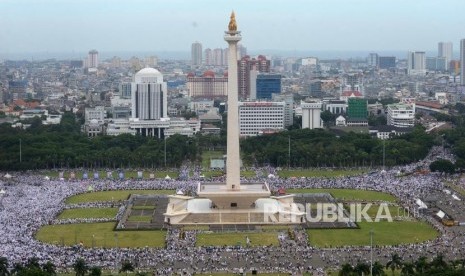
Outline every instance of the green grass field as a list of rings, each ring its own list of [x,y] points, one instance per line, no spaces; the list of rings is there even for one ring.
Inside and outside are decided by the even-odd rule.
[[[438,235],[437,231],[427,224],[423,222],[413,221],[395,221],[393,222],[382,221],[378,222],[359,222],[360,229],[311,229],[307,230],[310,245],[321,247],[350,246],[370,246],[370,230],[373,229],[373,245],[393,245],[409,243],[416,243],[434,239]]]
[[[246,246],[246,237],[248,236],[251,242],[251,246],[279,245],[278,237],[278,232],[263,232],[259,233],[198,233],[196,246],[224,246],[222,245],[232,246],[240,244],[243,246]]]
[[[202,154],[201,159],[202,157],[202,168],[207,169],[211,168],[210,167],[210,159],[221,159],[225,153],[222,151],[203,151]]]
[[[224,175],[224,172],[223,171],[219,171],[207,170],[209,171],[204,171],[200,174],[202,175],[206,178],[219,177]]]
[[[130,248],[143,247],[164,247],[166,232],[162,231],[113,231],[115,223],[112,222],[108,223],[85,223],[75,224],[53,225],[48,225],[44,226],[37,232],[36,237],[40,241],[48,243],[61,245],[62,241],[66,245],[74,245],[82,242],[85,247],[91,247],[93,243],[95,247],[116,247],[116,243],[118,243],[118,247]]]
[[[176,192],[173,190],[123,190],[119,191],[107,191],[93,192],[75,195],[70,197],[66,199],[66,204],[74,204],[87,202],[108,201],[113,201],[126,200],[130,194],[173,194]]]
[[[148,205],[150,206],[140,205],[135,205],[137,206],[132,206],[131,209],[134,210],[154,210],[155,208],[154,206]]]
[[[152,216],[129,216],[127,220],[127,221],[132,222],[150,222],[152,218]]]
[[[58,217],[58,219],[64,219],[85,218],[113,218],[116,216],[118,209],[116,208],[78,208],[76,209],[67,209],[62,212]]]
[[[246,171],[241,171],[240,173],[242,177],[248,178],[252,178],[256,177],[256,173],[255,171],[245,170]]]
[[[149,179],[151,174],[153,173],[155,178],[165,178],[167,174],[173,179],[179,176],[179,172],[169,171],[143,171],[143,179]],[[138,178],[138,171],[131,170],[127,171],[123,171],[126,179],[131,178]],[[48,176],[52,178],[59,178],[59,171],[51,171],[44,173],[44,176]],[[105,179],[107,176],[107,171],[103,170],[99,170],[98,172],[101,179]],[[83,171],[75,171],[75,177],[78,179],[82,179]],[[70,176],[71,171],[63,171],[63,177],[67,180]],[[88,175],[89,179],[92,179],[95,171],[89,170]],[[112,171],[113,178],[118,178],[118,171]]]
[[[294,177],[331,177],[329,178],[336,177],[349,176],[362,174],[367,172],[367,170],[281,170],[279,171],[278,172],[278,176],[281,177],[285,178]]]
[[[288,193],[329,193],[335,198],[344,201],[367,201],[371,202],[376,201],[395,202],[396,198],[390,194],[374,191],[361,190],[351,189],[289,189],[285,191]]]

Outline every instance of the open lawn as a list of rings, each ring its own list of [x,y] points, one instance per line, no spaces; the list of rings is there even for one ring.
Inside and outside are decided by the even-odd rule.
[[[278,176],[283,178],[296,177],[337,177],[357,175],[362,174],[367,172],[367,170],[282,170],[278,171]]]
[[[118,209],[116,208],[78,208],[76,209],[67,209],[62,212],[58,217],[58,219],[65,219],[86,218],[113,218],[116,216]]]
[[[111,201],[116,201],[125,200],[132,194],[173,194],[176,192],[173,190],[120,190],[116,191],[107,191],[91,192],[80,194],[67,198],[66,201],[67,204],[74,204],[88,202]]]
[[[54,244],[74,245],[80,243],[82,240],[83,245],[91,248],[93,243],[95,247],[117,247],[132,248],[149,246],[147,247],[164,247],[166,232],[164,231],[113,231],[115,223],[111,222],[109,223],[85,223],[75,224],[53,225],[45,225],[37,232],[36,237],[39,240],[47,243]]]
[[[371,202],[375,201],[394,202],[396,201],[395,197],[389,194],[375,191],[362,190],[350,189],[289,189],[285,191],[288,193],[329,193],[335,198],[339,200],[346,201],[367,201]]]
[[[393,245],[409,243],[416,243],[434,239],[438,234],[436,230],[426,223],[417,221],[395,221],[393,222],[382,221],[378,222],[359,222],[360,229],[311,229],[307,230],[310,245],[321,247],[350,246],[370,246],[370,230],[373,229],[373,245]]]
[[[202,168],[207,169],[211,168],[210,167],[210,159],[220,159],[224,157],[222,156],[226,154],[222,151],[203,151],[202,154]]]
[[[168,174],[173,180],[179,176],[179,173],[174,171],[153,171],[143,171],[143,179],[149,179],[151,174],[153,173],[155,178],[165,178]],[[133,179],[138,178],[138,171],[132,170],[127,170],[129,171],[124,171],[124,175],[126,179],[134,178]],[[48,176],[51,178],[59,178],[59,171],[50,171],[43,174],[46,176]],[[80,170],[75,170],[75,179],[82,179],[84,171]],[[103,179],[107,178],[107,170],[100,170],[98,171],[100,179]],[[72,170],[62,172],[65,179],[69,179]],[[91,170],[87,171],[89,179],[93,179],[95,171]],[[114,170],[113,169],[112,174],[112,178],[118,178],[118,171]]]
[[[132,216],[132,215],[128,217],[127,221],[132,222],[150,222],[152,218],[152,216]]]
[[[148,205],[135,205],[137,206],[132,206],[131,209],[134,210],[154,210],[155,208],[155,206],[150,205],[146,206]]]
[[[278,236],[278,232],[263,232],[259,233],[198,233],[196,246],[224,246],[222,245],[232,246],[239,245],[246,246],[246,237],[248,236],[251,242],[250,246],[279,245]]]
[[[224,171],[216,170],[210,170],[208,171],[204,171],[200,174],[202,175],[206,178],[219,177],[224,175]]]
[[[245,171],[241,171],[240,173],[242,178],[243,177],[248,178],[252,178],[256,177],[256,172],[251,170],[247,170]]]

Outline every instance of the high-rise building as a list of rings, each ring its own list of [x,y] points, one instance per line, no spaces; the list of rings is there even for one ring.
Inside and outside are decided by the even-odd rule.
[[[292,93],[288,94],[273,94],[272,102],[285,102],[285,123],[284,121],[285,127],[287,127],[291,126],[294,122],[293,118],[294,116],[294,97]]]
[[[353,97],[348,99],[348,107],[347,114],[350,120],[351,119],[366,119],[368,114],[368,109],[367,105],[368,103],[366,99],[362,98],[359,98]]]
[[[191,46],[191,63],[192,67],[202,66],[202,44],[199,42],[193,42]]]
[[[426,69],[430,71],[447,71],[448,69],[448,67],[446,61],[446,57],[427,57],[426,60]]]
[[[301,103],[302,113],[302,128],[310,128],[308,129],[322,128],[321,112],[322,104],[321,102],[303,102]]]
[[[284,129],[285,125],[285,102],[270,102],[239,102],[239,127],[241,136],[256,136],[267,132],[268,131],[279,131]]]
[[[223,59],[224,53],[224,52],[228,53],[227,52],[220,48],[216,48],[213,50],[212,57],[212,63],[211,65],[219,66],[223,66],[227,64],[225,63],[224,62],[224,57]]]
[[[407,71],[408,75],[425,75],[426,73],[426,59],[425,52],[421,51],[411,51],[413,52],[408,52],[408,64]]]
[[[163,118],[167,118],[167,83],[163,81],[163,75],[158,70],[151,68],[144,68],[135,74],[134,81],[132,84],[132,118],[136,118],[140,120],[157,120]]]
[[[376,53],[370,53],[368,57],[368,66],[373,67],[378,67],[378,54]]]
[[[25,99],[26,99],[27,95],[26,96],[28,85],[28,81],[26,80],[11,80],[13,81],[8,81],[8,88],[10,97],[12,100]]]
[[[87,61],[87,68],[98,68],[99,63],[98,56],[98,51],[96,50],[91,50],[90,52],[89,50]]]
[[[214,72],[210,71],[206,71],[201,77],[196,76],[192,73],[188,74],[187,79],[187,83],[188,93],[189,97],[194,98],[211,99],[211,100],[219,98],[226,98],[228,89],[228,77],[226,76],[216,77]]]
[[[259,99],[272,99],[272,94],[280,94],[281,92],[281,75],[279,74],[265,73],[260,73],[257,75],[256,82],[256,98]]]
[[[452,60],[453,54],[453,46],[452,42],[439,42],[438,45],[438,57],[444,57],[445,59],[445,63],[448,64]]]
[[[238,61],[238,79],[239,99],[245,100],[251,98],[250,84],[251,70],[256,70],[262,73],[270,73],[270,60],[267,60],[265,56],[260,55],[255,59],[248,56],[244,56],[241,60]]]
[[[213,62],[213,53],[211,49],[210,48],[206,48],[208,49],[205,49],[204,53],[205,57],[205,65],[209,66],[214,65]]]
[[[378,57],[378,65],[380,69],[387,69],[396,68],[396,57],[392,56],[382,56]]]
[[[462,86],[465,86],[465,39],[461,39],[460,44],[460,66],[461,82],[460,82]]]
[[[399,103],[395,104],[391,104],[387,106],[387,124],[398,127],[413,127],[414,125],[415,108],[415,104],[410,104]]]
[[[121,83],[119,87],[119,96],[123,99],[131,99],[131,94],[132,84],[128,82],[124,82],[126,83]]]

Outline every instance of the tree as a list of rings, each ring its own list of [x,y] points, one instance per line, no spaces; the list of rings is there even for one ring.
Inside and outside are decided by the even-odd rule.
[[[329,127],[331,124],[335,119],[335,115],[330,112],[329,110],[325,110],[320,114],[320,118],[323,120],[325,127]]]
[[[93,266],[90,270],[89,276],[101,276],[102,274],[101,268],[97,266]]]
[[[430,164],[430,170],[433,172],[439,172],[449,174],[451,174],[455,172],[455,166],[451,161],[443,159],[440,159],[435,161]]]
[[[397,253],[391,255],[391,260],[387,262],[386,267],[387,268],[391,269],[392,273],[393,276],[396,269],[400,269],[402,266],[402,261],[400,257]]]
[[[122,265],[120,271],[119,269],[120,274],[121,272],[125,272],[127,276],[128,271],[129,272],[133,272],[135,268],[134,267],[132,263],[128,260],[126,260],[122,262]]]
[[[370,266],[368,264],[359,262],[354,268],[353,271],[354,271],[356,275],[360,275],[360,276],[364,275],[368,275],[370,272]]]
[[[42,267],[43,271],[47,273],[52,276],[55,275],[56,275],[56,266],[51,262],[49,261],[45,263]]]
[[[6,257],[0,257],[0,276],[5,276],[9,275],[8,266],[8,261]]]
[[[84,259],[80,258],[78,259],[77,259],[73,265],[73,268],[76,274],[76,276],[85,276],[86,272],[88,271],[88,267]]]
[[[372,270],[373,276],[382,276],[386,275],[385,271],[384,270],[384,266],[378,261],[376,261],[373,265]]]
[[[347,263],[343,264],[340,271],[339,272],[339,276],[350,276],[354,271],[352,265],[348,264],[350,263]]]
[[[438,254],[431,262],[431,266],[435,268],[442,269],[446,269],[448,268],[448,264],[447,263],[444,259],[444,256],[442,254]]]
[[[401,271],[401,275],[404,276],[410,276],[415,275],[414,265],[412,263],[408,262],[404,263],[403,263]]]
[[[426,257],[424,256],[422,256],[418,258],[416,262],[415,260],[415,270],[419,273],[423,275],[424,273],[427,269],[429,265]]]

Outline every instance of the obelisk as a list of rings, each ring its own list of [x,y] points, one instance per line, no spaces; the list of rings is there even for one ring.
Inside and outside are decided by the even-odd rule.
[[[240,190],[240,157],[239,134],[238,101],[237,52],[237,43],[241,40],[240,31],[237,31],[237,26],[235,18],[234,10],[231,14],[228,29],[225,33],[224,39],[229,44],[228,67],[228,84],[227,117],[227,150],[226,173],[226,186],[229,191]]]

